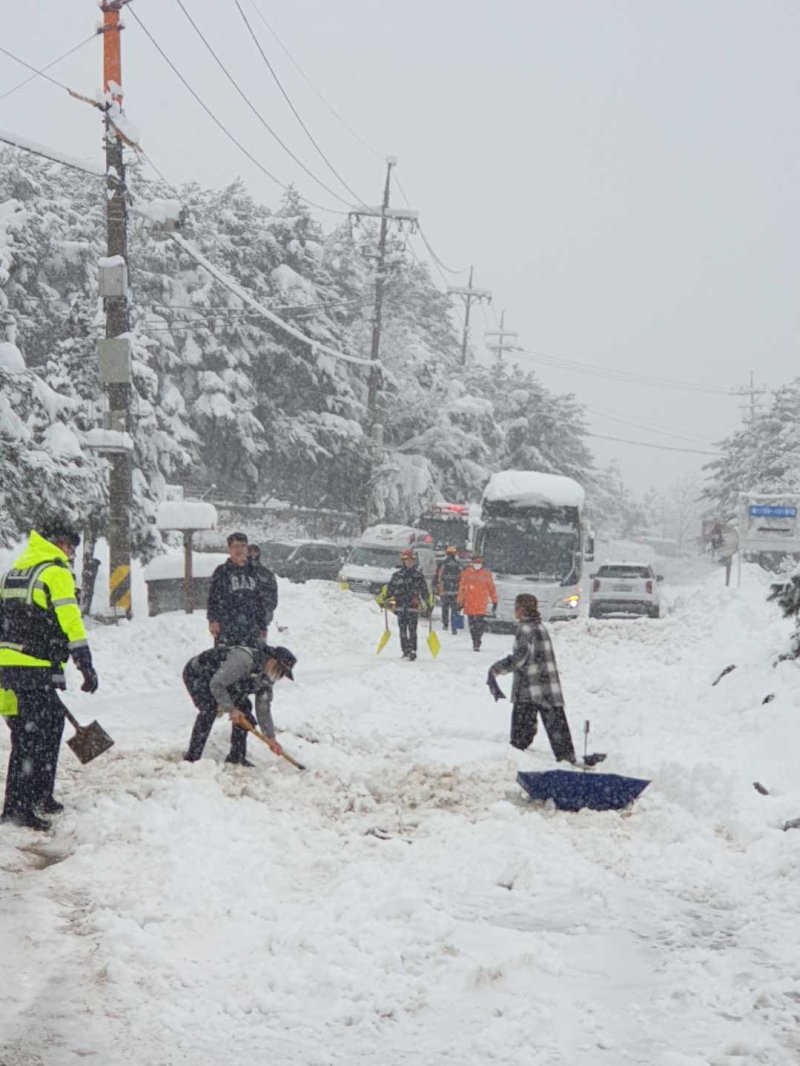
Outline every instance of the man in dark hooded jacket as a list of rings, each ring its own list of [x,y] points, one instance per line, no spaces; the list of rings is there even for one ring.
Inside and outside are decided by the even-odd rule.
[[[215,569],[212,576],[207,603],[207,614],[209,629],[217,644],[254,646],[257,640],[266,638],[267,629],[277,603],[277,584],[267,586],[259,569],[249,560],[247,535],[243,533],[232,533],[228,538],[229,560]]]

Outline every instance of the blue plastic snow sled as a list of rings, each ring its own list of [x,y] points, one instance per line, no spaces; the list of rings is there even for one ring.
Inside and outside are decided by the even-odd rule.
[[[533,799],[544,801],[552,799],[558,809],[570,811],[578,811],[583,808],[598,810],[618,810],[627,807],[644,791],[651,781],[610,774],[600,774],[577,771],[556,770],[547,772],[519,772],[516,780]]]

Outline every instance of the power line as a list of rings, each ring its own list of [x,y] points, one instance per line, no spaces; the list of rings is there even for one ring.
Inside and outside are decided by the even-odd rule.
[[[433,259],[443,271],[452,275],[459,275],[465,273],[469,268],[465,267],[456,269],[448,266],[441,260],[434,250],[426,236],[422,227],[418,225],[419,234],[426,248]]]
[[[0,45],[0,53],[4,54],[29,70],[32,71],[34,76],[39,76],[68,92],[70,91],[66,85],[56,79],[45,73],[46,68],[39,69],[20,58],[5,48]]]
[[[348,202],[314,174],[289,147],[267,121],[255,106],[227,68],[188,11],[182,0],[175,0],[189,22],[221,70],[245,103],[262,125],[282,148],[305,173],[322,188],[336,199],[347,206]]]
[[[356,201],[363,204],[363,201],[339,173],[313,136],[293,103],[265,52],[256,34],[241,5],[240,0],[234,0],[237,8],[257,49],[286,102],[311,143],[331,172],[341,184]]]
[[[283,182],[269,171],[222,122],[191,86],[147,28],[135,10],[131,9],[131,13],[149,40],[191,95],[228,139],[267,177],[275,184],[286,191],[290,191],[292,187]],[[320,210],[339,215],[345,215],[347,212],[327,207],[317,203],[304,196],[299,196],[303,201]]]
[[[721,453],[688,448],[683,448],[647,442],[630,440],[588,432],[583,435],[592,438],[660,450],[718,457]]]
[[[251,306],[265,318],[296,339],[308,345],[312,350],[352,364],[375,367],[375,360],[361,358],[341,352],[313,339],[287,323],[273,312],[261,304],[236,282],[216,267],[182,237],[175,233],[169,233],[169,238],[178,245],[225,287]]]
[[[597,366],[550,356],[540,352],[535,352],[519,348],[514,354],[527,357],[544,365],[625,383],[643,385],[659,388],[670,388],[693,392],[723,395],[731,395],[730,390],[720,387],[702,385],[698,383],[691,383]]]
[[[91,176],[101,180],[106,180],[106,171],[98,165],[94,170],[90,162],[48,149],[48,147],[6,130],[0,130],[0,141],[13,147]]]
[[[708,445],[712,445],[712,442],[694,436],[683,434],[652,424],[649,425],[610,414],[589,407],[585,407],[588,412],[602,418],[635,428],[687,441]]]
[[[272,36],[306,82],[329,111],[348,131],[356,140],[377,158],[384,162],[386,154],[378,151],[360,136],[328,101],[322,93],[315,85],[296,60],[266,18],[254,0],[251,0],[251,5],[259,18]]]
[[[61,55],[57,58],[40,69],[36,70],[28,77],[1,95],[0,96],[0,103],[14,93],[25,86],[38,77],[46,77],[45,72],[55,66],[81,48],[96,39],[97,34],[95,33],[90,36]],[[10,56],[18,62],[23,63],[14,55]],[[12,55],[7,50],[2,49],[6,55]],[[48,79],[59,85],[53,79]],[[65,88],[65,86],[59,86]]]

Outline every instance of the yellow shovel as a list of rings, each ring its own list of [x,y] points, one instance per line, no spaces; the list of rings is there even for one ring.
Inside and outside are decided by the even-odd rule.
[[[435,659],[438,655],[441,649],[441,645],[437,633],[432,628],[432,616],[429,616],[429,633],[427,639],[427,644],[432,655]]]
[[[385,630],[381,637],[377,648],[376,655],[379,655],[388,642],[391,636],[391,632],[389,628],[388,617],[388,610],[384,608],[385,622]]]

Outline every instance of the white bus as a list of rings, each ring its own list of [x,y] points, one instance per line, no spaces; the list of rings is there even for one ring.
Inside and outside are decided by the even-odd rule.
[[[582,512],[585,496],[584,489],[572,478],[529,471],[505,471],[492,475],[483,493],[480,522],[476,531],[476,550],[485,556],[485,565],[493,573],[498,593],[498,611],[491,627],[505,629],[515,625],[514,600],[518,593],[531,593],[537,597],[544,621],[567,620],[578,616],[580,603],[583,561],[593,558],[593,540],[583,527]]]

